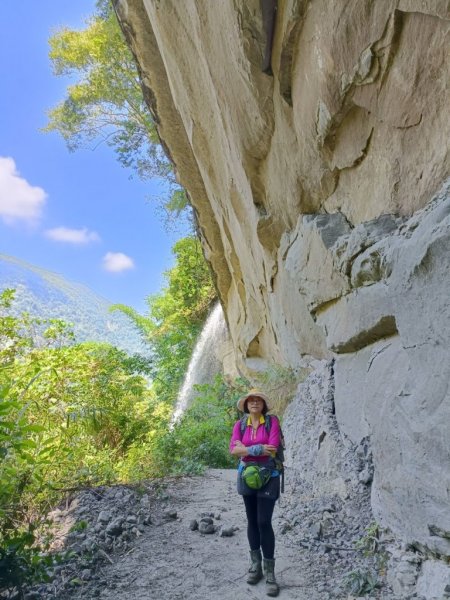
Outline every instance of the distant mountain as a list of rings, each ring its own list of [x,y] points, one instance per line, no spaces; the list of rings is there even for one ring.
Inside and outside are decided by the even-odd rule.
[[[131,354],[135,353],[148,354],[148,350],[144,346],[138,333],[127,317],[119,312],[109,312],[110,302],[97,295],[86,286],[68,281],[59,275],[10,256],[0,254],[0,292],[6,288],[16,289],[15,314],[25,311],[40,318],[59,318],[73,325],[77,341],[88,341],[107,342]]]

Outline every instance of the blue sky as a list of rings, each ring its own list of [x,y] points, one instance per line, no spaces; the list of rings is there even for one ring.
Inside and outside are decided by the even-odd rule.
[[[173,258],[170,249],[177,236],[167,234],[150,198],[164,193],[159,181],[142,183],[116,161],[112,150],[105,146],[70,153],[57,133],[45,134],[39,131],[46,123],[46,111],[62,100],[68,81],[53,75],[48,55],[48,39],[53,31],[60,26],[82,29],[86,18],[94,13],[95,0],[79,0],[72,2],[57,0],[1,0],[0,5],[0,241],[0,253],[11,255],[60,274],[70,280],[82,283],[110,301],[128,304],[141,311],[145,309],[145,296],[159,291],[163,284],[163,272],[172,266]]]

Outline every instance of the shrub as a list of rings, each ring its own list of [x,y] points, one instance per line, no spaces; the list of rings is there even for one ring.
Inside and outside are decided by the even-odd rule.
[[[197,395],[178,423],[171,430],[167,430],[162,436],[157,439],[153,452],[155,459],[159,465],[158,474],[171,473],[169,474],[200,473],[205,467],[220,468],[229,468],[235,466],[235,460],[229,453],[228,447],[233,425],[238,417],[236,406],[237,399],[248,389],[248,383],[240,378],[231,384],[225,382],[222,376],[218,375],[212,384],[208,384],[196,386]]]

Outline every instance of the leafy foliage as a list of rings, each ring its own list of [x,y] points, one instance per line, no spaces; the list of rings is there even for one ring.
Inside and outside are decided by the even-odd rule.
[[[159,466],[161,474],[200,473],[206,466],[218,468],[229,468],[235,466],[236,461],[229,453],[228,447],[232,426],[238,417],[236,402],[248,388],[248,382],[241,378],[232,383],[226,383],[219,374],[213,384],[208,384],[196,386],[198,394],[179,422],[174,427],[159,438],[153,452]]]
[[[350,572],[346,575],[344,583],[349,592],[359,597],[369,594],[379,587],[380,587],[380,583],[376,574],[377,573],[367,570],[355,570]]]
[[[174,267],[165,273],[166,285],[161,292],[148,298],[149,314],[144,316],[139,314],[131,308],[123,305],[115,305],[113,309],[120,310],[130,317],[151,348],[152,360],[152,374],[155,393],[161,401],[172,403],[176,397],[196,341],[211,305],[216,296],[210,272],[202,253],[200,243],[193,235],[177,241],[172,250],[176,260]]]
[[[66,98],[49,112],[49,122],[44,131],[61,133],[71,151],[104,143],[113,148],[119,161],[124,167],[133,169],[141,179],[159,177],[169,184],[169,198],[162,202],[167,213],[178,216],[190,206],[186,194],[176,183],[172,165],[165,155],[158,136],[154,120],[144,101],[138,70],[131,52],[126,43],[109,1],[102,0],[97,3],[97,12],[86,22],[86,28],[79,31],[63,28],[55,32],[50,39],[50,57],[55,75],[69,77],[76,82],[68,86]]]
[[[69,326],[59,319],[43,319],[13,312],[15,293],[10,288],[0,293],[0,563],[2,571],[1,587],[18,588],[22,583],[45,579],[48,568],[57,557],[48,557],[48,542],[43,542],[42,532],[47,511],[67,490],[119,481],[135,482],[145,478],[199,471],[207,465],[223,467],[232,465],[228,450],[228,440],[235,415],[235,400],[242,394],[244,382],[228,385],[219,377],[212,386],[199,386],[197,398],[181,420],[172,430],[169,426],[174,401],[196,339],[215,294],[208,269],[197,239],[189,236],[174,245],[175,266],[166,273],[167,285],[160,294],[149,298],[149,315],[141,317],[126,307],[119,308],[131,317],[149,343],[152,353],[151,363],[141,356],[130,356],[110,345],[91,342],[76,343]]]
[[[108,3],[103,3],[105,9],[89,19],[84,30],[76,31],[63,27],[50,38],[50,57],[55,75],[79,78],[77,82],[67,87],[67,98],[49,112],[48,131],[56,130],[63,136],[71,150],[96,141],[104,141],[114,147],[122,164],[134,167],[143,177],[154,175],[155,161],[160,173],[167,175],[171,168],[162,154],[153,120],[144,102],[137,69],[132,55],[124,39],[112,9],[107,9]]]
[[[388,557],[381,538],[381,529],[375,521],[365,528],[365,535],[360,538],[355,544],[355,548],[361,552],[365,558],[371,559],[374,566],[373,568],[359,569],[354,570],[346,574],[343,583],[347,590],[359,597],[369,594],[381,586],[381,580],[385,573],[385,569]]]
[[[26,316],[15,317],[8,314],[14,299],[13,290],[5,290],[0,296],[0,560],[4,579],[1,585],[14,586],[20,581],[31,581],[41,577],[49,563],[41,554],[43,547],[37,534],[44,522],[48,507],[59,498],[64,489],[88,484],[103,483],[117,479],[115,458],[126,456],[127,448],[148,432],[147,417],[149,391],[146,380],[137,372],[134,360],[113,347],[91,343],[67,345],[67,326],[58,320],[48,321],[41,337],[46,342],[36,346],[32,333],[36,327],[44,327],[44,321]]]
[[[372,556],[377,553],[380,547],[380,529],[379,525],[375,521],[365,528],[365,535],[360,538],[355,544],[355,547],[360,550],[362,550],[364,556]]]
[[[383,537],[386,531],[381,529],[378,523],[374,522],[366,527],[365,531],[365,535],[360,538],[355,544],[355,548],[361,551],[364,557],[373,559],[377,570],[381,575],[384,574],[388,558],[385,546],[385,540]]]

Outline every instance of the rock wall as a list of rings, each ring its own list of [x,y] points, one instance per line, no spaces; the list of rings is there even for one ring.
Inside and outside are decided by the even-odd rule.
[[[449,175],[449,2],[436,0],[280,0],[276,11],[270,75],[260,69],[268,45],[259,0],[115,0],[119,19],[140,66],[144,92],[161,136],[196,212],[205,254],[215,274],[218,292],[225,312],[239,369],[246,375],[271,363],[297,367],[305,356],[327,361],[334,359],[334,403],[340,434],[357,447],[364,437],[370,440],[373,462],[372,506],[378,519],[405,541],[440,556],[450,556],[450,394],[449,390],[450,288],[450,198],[445,183]]]

